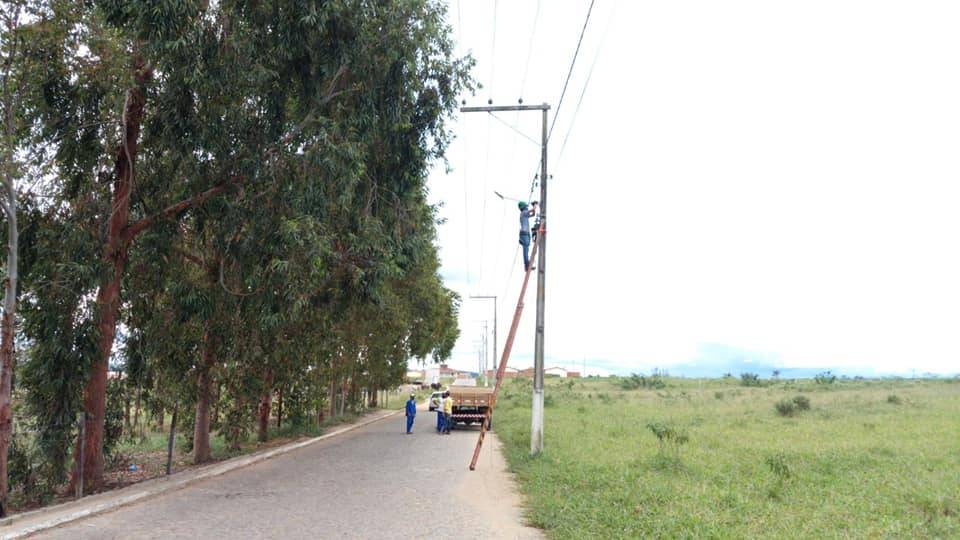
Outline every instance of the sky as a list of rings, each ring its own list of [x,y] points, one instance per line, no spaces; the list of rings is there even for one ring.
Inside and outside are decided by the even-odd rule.
[[[960,373],[960,164],[960,3],[952,1],[814,0],[804,2],[595,0],[563,102],[560,96],[590,4],[589,0],[457,0],[449,2],[448,17],[459,53],[476,58],[475,77],[483,88],[462,98],[470,105],[550,103],[549,186],[545,334],[546,363],[599,374],[646,372],[658,367],[678,374],[777,369],[826,370],[852,374]],[[459,113],[451,125],[456,135],[445,163],[436,163],[429,180],[431,202],[440,205],[439,244],[444,282],[464,297],[460,319],[461,337],[448,364],[476,371],[484,321],[492,328],[493,304],[469,295],[498,295],[498,345],[502,352],[522,281],[516,204],[493,194],[527,199],[539,159],[540,113]],[[532,282],[509,365],[523,369],[533,364],[535,289]]]

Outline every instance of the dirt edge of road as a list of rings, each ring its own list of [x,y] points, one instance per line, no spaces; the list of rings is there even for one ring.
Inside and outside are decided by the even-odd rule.
[[[528,525],[524,512],[524,500],[518,490],[517,481],[509,471],[502,449],[502,444],[497,438],[494,432],[490,432],[481,451],[476,470],[469,472],[455,493],[475,508],[497,532],[496,538],[527,539],[545,539],[544,531]],[[466,461],[463,468],[467,468]]]

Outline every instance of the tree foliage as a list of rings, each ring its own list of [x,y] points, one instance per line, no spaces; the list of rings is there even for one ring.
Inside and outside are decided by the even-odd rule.
[[[16,144],[34,155],[35,189],[23,197],[22,337],[25,355],[19,380],[52,476],[61,481],[67,472],[78,412],[87,410],[87,432],[105,433],[95,405],[99,392],[112,429],[117,430],[117,399],[127,407],[118,424],[136,436],[131,414],[159,417],[176,407],[198,462],[209,459],[209,435],[216,429],[235,445],[264,423],[275,395],[298,423],[363,405],[363,398],[401,382],[409,359],[447,359],[457,338],[458,296],[439,279],[434,208],[427,203],[426,180],[430,165],[442,159],[451,137],[447,124],[460,93],[472,90],[471,60],[455,58],[442,4],[431,0],[278,0],[255,2],[192,0],[36,1],[25,29],[34,45],[18,67],[29,87],[22,111],[30,128]],[[108,360],[119,381],[99,389]],[[101,461],[113,433],[95,443]]]

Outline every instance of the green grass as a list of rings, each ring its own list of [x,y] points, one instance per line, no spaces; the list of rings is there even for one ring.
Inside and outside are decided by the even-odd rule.
[[[825,386],[809,381],[779,381],[763,387],[742,387],[739,380],[668,379],[666,389],[622,390],[618,380],[547,381],[545,419],[545,452],[537,458],[529,458],[530,381],[516,380],[506,385],[496,412],[496,429],[527,499],[529,520],[555,538],[717,537],[722,538],[922,537],[929,538],[960,537],[960,384],[955,380],[841,380]],[[809,398],[810,408],[786,417],[778,415],[774,403],[800,395]],[[665,425],[688,437],[683,443],[658,440],[649,424],[662,432]]]

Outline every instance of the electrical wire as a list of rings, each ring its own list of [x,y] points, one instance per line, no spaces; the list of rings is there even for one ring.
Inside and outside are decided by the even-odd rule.
[[[464,214],[465,248],[466,280],[469,287],[471,282],[470,278],[469,241],[470,237],[469,230],[469,215],[468,190],[469,186],[468,165],[468,152],[465,150],[468,148],[467,139],[467,129],[463,129],[463,141],[464,155],[463,159],[464,165]]]
[[[578,41],[573,58],[568,71],[557,107],[554,112],[554,116],[548,133],[547,140],[551,138],[563,102],[582,43],[591,15],[595,0],[591,0],[581,32]]]
[[[573,70],[575,66],[586,30],[590,19],[595,0],[591,0],[577,44],[559,100],[547,135],[547,142],[549,142],[556,124],[559,114]],[[534,190],[537,185],[537,177],[535,172],[534,178],[531,183],[529,198],[532,198]],[[538,163],[538,170],[540,166]]]
[[[522,80],[520,92],[520,97],[522,98],[525,90],[525,86],[529,69],[530,62],[532,55],[534,40],[540,13],[541,1],[538,0],[536,6],[536,10],[529,42],[528,47],[528,52],[525,64],[524,73]],[[519,111],[517,113],[519,116]]]
[[[556,160],[558,165],[562,157],[580,109],[598,59],[603,48],[609,28],[613,21],[616,11],[616,3],[611,11],[610,17],[604,29],[601,39],[591,63],[585,82],[579,97],[568,128]]]
[[[494,113],[489,111],[487,113],[495,118],[498,121],[505,126],[512,130],[517,134],[536,145],[538,147],[540,147],[541,143],[524,133],[516,126],[509,123]]]

